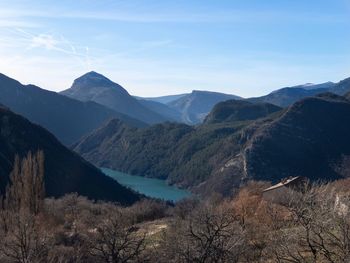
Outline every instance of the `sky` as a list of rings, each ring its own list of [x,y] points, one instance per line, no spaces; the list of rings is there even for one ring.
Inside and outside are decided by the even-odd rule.
[[[89,71],[97,71],[123,86],[133,95],[149,97],[189,92],[193,90],[207,90],[228,93],[248,97],[264,95],[278,88],[308,83],[336,82],[350,76],[350,0],[170,0],[54,0],[36,1],[0,0],[0,72],[18,80],[25,84],[34,84],[49,90],[60,91],[70,87],[74,79]]]

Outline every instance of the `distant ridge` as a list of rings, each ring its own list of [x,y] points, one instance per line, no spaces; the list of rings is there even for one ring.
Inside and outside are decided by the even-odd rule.
[[[205,118],[207,114],[211,111],[215,104],[226,100],[233,99],[241,99],[240,97],[233,95],[220,93],[216,92],[202,91],[194,90],[190,94],[183,96],[178,99],[167,104],[174,109],[181,113],[181,118],[184,123],[191,124],[197,124],[202,122]]]
[[[329,91],[339,95],[343,95],[349,92],[350,92],[350,78],[347,78],[339,82],[331,89]]]
[[[331,92],[340,95],[344,95],[345,93],[350,91],[350,78],[341,81],[337,83],[329,82],[318,84],[308,84],[300,85],[292,87],[288,87],[276,90],[267,95],[259,97],[252,98],[248,98],[247,100],[255,103],[258,102],[264,102],[273,104],[281,107],[285,107],[289,106],[297,101],[307,97],[311,97],[321,93],[327,92]]]
[[[299,87],[294,87],[284,88],[273,92],[267,95],[261,97],[251,98],[247,99],[248,101],[256,103],[260,102],[261,103],[269,103],[282,107],[286,107],[296,102],[297,101],[307,97],[311,97],[324,92],[328,91],[328,89],[305,89],[298,86]]]
[[[62,142],[68,145],[78,140],[84,135],[95,129],[111,118],[119,118],[132,126],[142,127],[146,126],[146,124],[93,102],[83,102],[72,99],[54,92],[48,91],[32,85],[23,85],[19,82],[0,73],[0,103],[8,107],[13,111],[24,116],[33,122],[39,124],[47,129],[55,135]]]

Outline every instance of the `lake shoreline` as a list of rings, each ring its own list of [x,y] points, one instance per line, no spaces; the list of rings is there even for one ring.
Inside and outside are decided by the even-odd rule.
[[[162,199],[166,201],[171,201],[176,202],[180,200],[191,196],[192,194],[190,191],[176,187],[175,185],[169,185],[166,180],[151,178],[128,174],[118,171],[107,168],[101,167],[101,171],[106,175],[114,179],[121,184],[149,197],[154,198]]]

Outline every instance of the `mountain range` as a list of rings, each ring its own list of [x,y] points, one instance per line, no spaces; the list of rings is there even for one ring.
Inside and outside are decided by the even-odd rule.
[[[49,196],[57,196],[73,191],[94,198],[130,203],[137,200],[139,196],[106,177],[88,161],[99,167],[105,167],[136,175],[164,179],[168,182],[204,195],[217,191],[227,196],[247,180],[264,180],[275,182],[285,177],[300,175],[314,179],[331,180],[350,176],[346,167],[350,166],[350,142],[348,138],[350,118],[350,78],[337,83],[309,84],[279,89],[265,96],[245,99],[234,95],[196,90],[191,93],[150,99],[134,98],[123,88],[97,72],[89,72],[74,81],[72,87],[61,94],[44,90],[33,85],[25,85],[0,73],[0,102],[1,106],[0,165],[0,190],[4,190],[15,154],[23,156],[29,151],[44,150],[46,157],[47,188]],[[60,143],[68,145],[87,162]]]
[[[336,94],[343,95],[347,92],[350,91],[349,84],[350,79],[346,79],[337,83],[329,82],[318,84],[313,84],[309,83],[295,86],[282,88],[274,91],[264,96],[244,99],[238,96],[214,92],[198,91],[194,91],[188,94],[182,94],[151,98],[146,98],[147,100],[151,100],[163,103],[176,111],[180,114],[180,122],[193,125],[201,123],[212,109],[217,103],[232,99],[241,100],[246,100],[255,103],[269,103],[281,107],[287,107],[299,100],[307,97],[311,97],[324,92],[331,92]],[[178,117],[176,120],[179,121]]]
[[[350,145],[350,101],[343,97],[329,93],[301,100],[286,109],[274,108],[269,111],[265,110],[272,105],[255,105],[257,113],[253,115],[241,113],[249,112],[253,104],[232,100],[226,103],[220,103],[208,116],[217,116],[214,122],[208,120],[197,128],[182,124],[160,124],[142,129],[130,128],[119,122],[113,121],[86,137],[74,146],[74,150],[93,163],[137,175],[167,179],[169,183],[178,185],[202,194],[208,194],[214,191],[229,195],[234,189],[247,180],[264,180],[276,182],[285,177],[299,175],[315,179],[336,179],[349,176],[342,167],[349,165]],[[225,108],[225,116],[233,116],[231,120],[216,113],[221,112],[221,107]]]
[[[130,126],[139,127],[144,127],[151,124],[169,121],[174,122],[180,122],[193,125],[201,123],[216,104],[231,99],[244,100],[238,96],[214,92],[200,91],[195,91],[191,93],[145,99],[133,97],[123,88],[97,72],[90,72],[75,80],[71,88],[64,91],[60,94],[42,89],[33,85],[23,85],[19,82],[0,73],[0,102],[15,112],[24,116],[33,122],[41,125],[51,132],[67,145],[74,143],[93,130],[99,127],[110,118],[118,118]],[[328,82],[321,84],[307,84],[279,89],[265,96],[245,99],[254,103],[268,103],[282,107],[286,107],[303,98],[313,96],[327,91],[342,95],[349,91],[350,78],[336,83]]]
[[[51,134],[43,128],[12,112],[8,108],[0,106],[0,192],[4,193],[7,184],[9,180],[9,175],[12,170],[15,156],[25,157],[29,151],[34,153],[39,150],[43,150],[45,157],[45,188],[48,196],[57,197],[74,192],[86,196],[91,199],[95,199],[119,202],[123,204],[130,204],[140,199],[139,195],[124,187],[112,179],[106,176],[98,169],[64,146]]]
[[[259,97],[253,98],[249,98],[246,100],[253,102],[264,102],[273,104],[281,107],[285,107],[289,106],[297,101],[307,97],[311,97],[321,93],[327,92],[331,92],[339,95],[343,95],[350,90],[350,84],[349,86],[350,79],[346,79],[337,83],[329,82],[324,83],[320,84],[307,84],[284,88],[274,91],[267,95]]]
[[[31,121],[40,125],[52,132],[60,141],[68,145],[76,141],[86,134],[97,128],[111,118],[118,118],[130,125],[140,127],[147,125],[140,121],[123,114],[119,113],[94,102],[83,102],[72,99],[54,92],[45,90],[33,85],[23,85],[19,82],[0,73],[0,103],[17,113],[22,115]]]

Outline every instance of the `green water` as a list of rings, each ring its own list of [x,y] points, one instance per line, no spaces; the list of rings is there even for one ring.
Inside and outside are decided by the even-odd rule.
[[[188,191],[180,189],[174,186],[167,185],[166,181],[164,180],[129,175],[121,172],[105,168],[100,169],[107,175],[116,180],[121,184],[150,197],[157,198],[165,200],[173,201],[175,202],[180,200],[191,195],[192,194]]]

